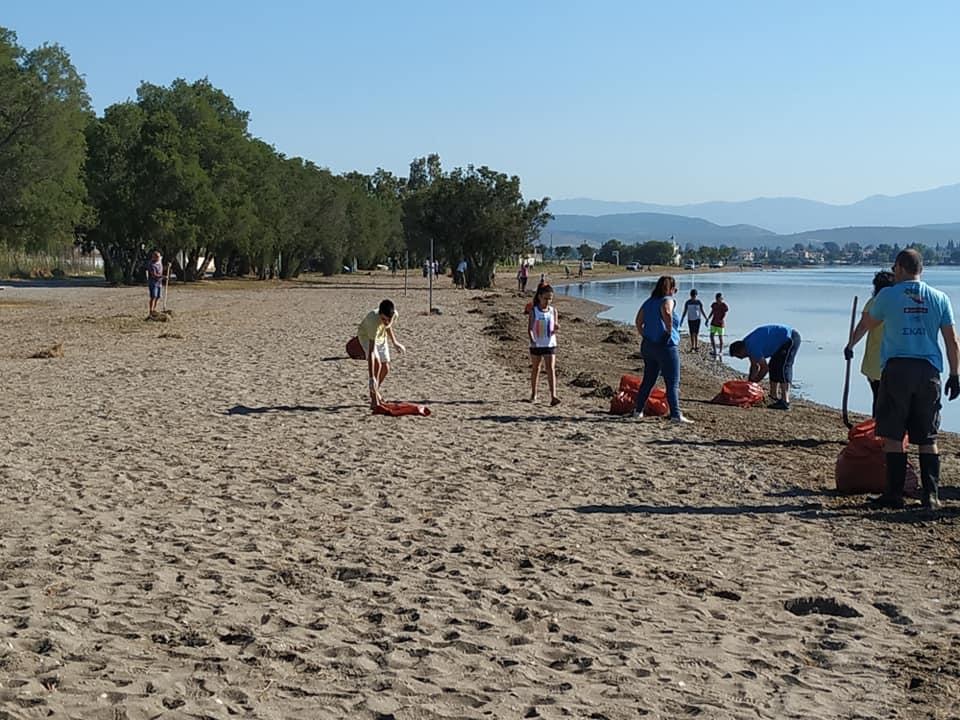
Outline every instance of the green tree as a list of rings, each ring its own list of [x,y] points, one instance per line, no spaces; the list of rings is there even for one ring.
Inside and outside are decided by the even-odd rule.
[[[73,232],[86,213],[84,188],[81,171],[85,150],[84,130],[91,113],[83,79],[73,66],[66,51],[58,45],[44,45],[30,52],[19,46],[14,32],[0,26],[0,240],[28,250],[48,249],[73,242]]]
[[[584,243],[578,246],[578,254],[581,259],[589,260],[594,257],[595,249],[590,244]]]
[[[489,287],[494,266],[498,259],[530,250],[535,245],[541,231],[551,217],[546,209],[549,199],[525,201],[521,195],[519,178],[501,173],[484,166],[457,168],[447,174],[442,171],[438,155],[432,155],[412,161],[404,204],[403,223],[409,246],[424,257],[428,253],[430,238],[435,242],[435,253],[450,264],[463,256],[468,262],[467,283],[473,287]]]

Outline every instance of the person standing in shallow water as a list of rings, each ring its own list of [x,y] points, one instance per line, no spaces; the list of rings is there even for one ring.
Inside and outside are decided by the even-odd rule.
[[[703,304],[698,297],[698,293],[696,289],[691,289],[690,294],[690,298],[685,302],[683,313],[680,320],[681,325],[685,317],[687,319],[691,345],[690,352],[697,352],[699,348],[699,332],[703,315],[705,314]]]
[[[921,280],[922,258],[916,250],[908,249],[898,253],[893,269],[896,283],[878,292],[868,314],[844,350],[845,359],[852,359],[854,347],[867,331],[882,325],[881,361],[882,367],[876,407],[876,434],[883,438],[886,464],[886,491],[872,502],[876,507],[903,508],[907,458],[902,445],[905,433],[911,442],[919,446],[919,456],[923,507],[932,511],[940,507],[939,491],[940,459],[936,441],[940,423],[942,355],[937,337],[942,334],[949,364],[949,377],[944,390],[951,401],[960,396],[960,342],[957,337],[952,306],[949,297]]]
[[[671,421],[679,423],[693,422],[680,412],[679,402],[680,364],[679,346],[680,338],[679,333],[680,319],[674,298],[677,288],[675,279],[671,276],[660,276],[649,298],[642,304],[636,316],[635,325],[641,338],[641,352],[644,362],[644,375],[637,394],[636,407],[632,417],[643,417],[643,409],[658,378],[663,375]]]

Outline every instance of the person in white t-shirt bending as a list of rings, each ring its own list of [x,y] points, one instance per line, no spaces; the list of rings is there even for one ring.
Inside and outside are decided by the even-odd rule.
[[[697,352],[699,348],[699,332],[702,319],[705,314],[704,308],[702,303],[698,298],[698,293],[696,289],[690,290],[690,298],[686,301],[681,318],[681,325],[685,316],[686,317],[690,334],[691,352]]]

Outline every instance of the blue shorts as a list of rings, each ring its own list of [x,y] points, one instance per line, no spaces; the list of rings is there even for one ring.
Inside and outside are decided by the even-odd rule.
[[[157,283],[151,282],[149,284],[149,293],[151,299],[160,299],[162,296],[162,283],[158,282]]]

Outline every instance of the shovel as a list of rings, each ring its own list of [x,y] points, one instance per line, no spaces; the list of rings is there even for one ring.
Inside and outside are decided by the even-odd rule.
[[[844,383],[842,397],[842,418],[844,423],[848,429],[853,426],[848,417],[848,400],[850,380],[850,373],[852,360],[848,359],[846,363]],[[855,326],[858,297],[854,295],[848,338],[848,344],[852,342]]]

